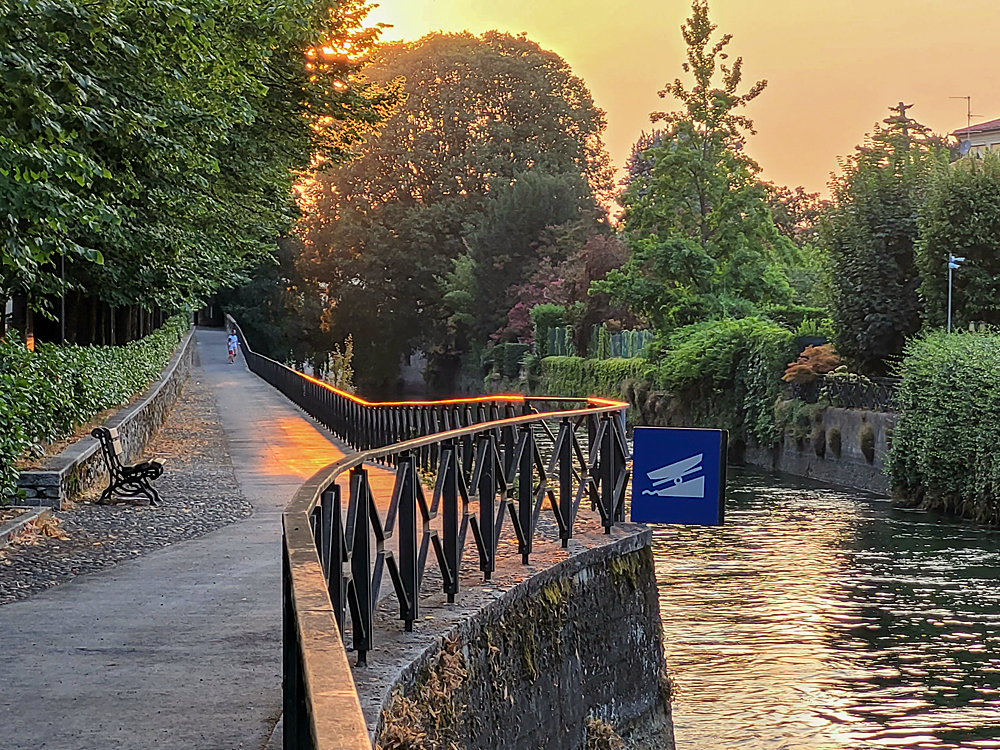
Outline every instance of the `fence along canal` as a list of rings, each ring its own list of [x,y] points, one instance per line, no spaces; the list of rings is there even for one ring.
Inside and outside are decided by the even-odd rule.
[[[372,404],[254,353],[233,319],[249,368],[359,451],[326,467],[304,484],[283,513],[284,748],[325,750],[371,748],[341,634],[350,615],[353,648],[362,664],[374,643],[373,614],[384,572],[388,572],[399,603],[399,616],[409,631],[419,616],[418,601],[423,572],[433,553],[449,602],[459,594],[459,569],[467,540],[479,551],[479,569],[488,580],[495,567],[500,531],[506,522],[513,528],[522,562],[529,563],[538,515],[545,506],[555,517],[564,547],[572,537],[577,510],[585,500],[598,510],[606,531],[624,519],[630,457],[625,432],[624,403],[599,399],[532,399],[518,396]],[[386,515],[378,512],[364,464],[376,462],[394,470],[397,478]],[[417,470],[436,473],[433,491],[424,490]],[[349,472],[348,497],[343,497],[337,479]],[[540,430],[552,448],[544,455],[535,436]],[[399,549],[387,550],[386,541],[395,535]],[[440,530],[430,524],[440,514]]]

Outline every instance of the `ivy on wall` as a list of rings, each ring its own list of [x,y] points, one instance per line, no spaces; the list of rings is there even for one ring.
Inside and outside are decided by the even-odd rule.
[[[541,376],[538,392],[547,395],[564,397],[603,396],[611,398],[622,398],[624,394],[623,388],[627,381],[651,377],[652,367],[648,361],[640,358],[595,360],[576,357],[546,357],[541,364]]]
[[[0,500],[10,497],[15,491],[18,472],[16,462],[29,455],[41,453],[41,446],[68,434],[103,411],[125,405],[159,376],[189,326],[188,315],[178,315],[168,320],[163,327],[140,340],[118,347],[39,344],[33,353],[20,344],[0,343]]]

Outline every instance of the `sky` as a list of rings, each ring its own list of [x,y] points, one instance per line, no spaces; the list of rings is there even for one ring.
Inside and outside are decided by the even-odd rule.
[[[720,33],[732,33],[731,57],[743,56],[745,85],[766,78],[768,89],[746,109],[759,134],[750,139],[747,151],[763,168],[763,179],[826,194],[831,173],[839,171],[838,157],[848,155],[899,100],[915,105],[908,114],[941,133],[966,126],[966,100],[948,98],[971,96],[975,122],[1000,118],[1000,76],[996,75],[1000,1],[987,0],[710,0],[710,14]],[[561,55],[588,86],[609,120],[605,140],[615,166],[621,167],[640,131],[651,129],[649,112],[674,109],[674,105],[656,96],[666,82],[680,76],[685,50],[679,27],[690,14],[690,0],[620,0],[616,3],[576,0],[383,0],[369,20],[392,24],[382,39],[416,39],[430,31],[497,30],[526,34],[543,47]]]

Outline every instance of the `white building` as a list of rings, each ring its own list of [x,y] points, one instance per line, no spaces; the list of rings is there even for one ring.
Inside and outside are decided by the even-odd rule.
[[[990,151],[1000,151],[1000,119],[976,124],[956,131],[952,134],[960,141],[962,155],[971,154],[981,156]]]

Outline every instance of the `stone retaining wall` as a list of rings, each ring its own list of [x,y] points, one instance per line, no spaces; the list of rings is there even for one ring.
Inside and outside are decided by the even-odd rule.
[[[181,392],[193,365],[196,349],[192,330],[183,339],[158,380],[154,382],[137,402],[115,414],[104,426],[111,428],[117,428],[125,455],[123,461],[130,464],[141,456],[146,445],[162,424]],[[40,468],[21,472],[17,486],[26,493],[25,503],[31,505],[62,507],[63,502],[100,481],[107,482],[107,472],[97,440],[88,434],[57,455],[46,459]]]
[[[432,726],[427,739],[472,750],[584,750],[589,731],[616,731],[656,738],[643,746],[666,750],[674,746],[650,531],[632,526],[633,533],[605,545],[583,551],[523,581],[463,620],[407,665],[384,700],[375,738],[382,747],[406,747],[407,738]],[[360,691],[364,680],[355,673]]]
[[[813,430],[811,435],[800,440],[786,434],[775,449],[747,448],[744,459],[747,464],[834,484],[887,495],[890,491],[889,480],[885,473],[892,430],[898,417],[896,413],[878,412],[856,409],[828,408],[821,412],[821,421]]]

